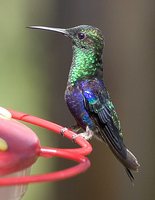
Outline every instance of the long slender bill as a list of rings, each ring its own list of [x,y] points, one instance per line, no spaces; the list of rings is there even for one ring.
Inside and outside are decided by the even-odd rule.
[[[66,29],[56,28],[49,27],[39,26],[28,26],[27,28],[33,29],[37,29],[49,31],[53,31],[61,33],[67,36],[69,36],[68,30],[67,32]]]

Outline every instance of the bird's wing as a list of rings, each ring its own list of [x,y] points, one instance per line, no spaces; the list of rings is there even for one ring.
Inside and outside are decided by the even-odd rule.
[[[114,107],[106,90],[107,89],[100,88],[100,87],[96,90],[89,87],[90,88],[86,88],[82,91],[84,98],[85,106],[86,110],[90,113],[90,115],[93,121],[93,118],[99,131],[99,135],[108,145],[111,150],[117,158],[123,164],[130,179],[131,181],[135,180],[130,170],[138,170],[139,165],[137,160],[135,156],[127,149],[123,142],[122,132],[121,129],[119,120]]]
[[[102,90],[97,92],[91,89],[85,89],[83,92],[85,103],[86,108],[93,117],[97,122],[99,127],[101,127],[100,136],[103,140],[105,140],[109,146],[112,150],[113,152],[114,150],[119,154],[121,154],[125,159],[126,157],[126,151],[123,142],[122,134],[119,120],[116,113],[115,109],[111,101],[107,92]]]

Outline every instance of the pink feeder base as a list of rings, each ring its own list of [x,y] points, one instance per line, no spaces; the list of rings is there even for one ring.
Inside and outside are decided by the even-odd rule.
[[[54,132],[58,134],[62,134],[62,130],[65,130],[63,136],[71,140],[75,134],[75,133],[56,124],[24,113],[4,109],[4,115],[0,113],[0,175],[9,174],[24,169],[31,166],[36,160],[38,156],[41,156],[51,158],[54,156],[58,157],[72,160],[79,163],[73,167],[55,172],[50,173],[46,174],[27,176],[13,177],[7,177],[0,178],[0,186],[17,185],[48,181],[55,181],[64,179],[72,177],[85,171],[90,167],[90,161],[84,156],[90,154],[92,150],[91,145],[87,141],[81,137],[76,137],[75,141],[81,148],[69,149],[63,149],[47,147],[41,147],[38,138],[34,132],[26,126],[20,123],[13,119],[15,119],[23,121],[45,128]]]

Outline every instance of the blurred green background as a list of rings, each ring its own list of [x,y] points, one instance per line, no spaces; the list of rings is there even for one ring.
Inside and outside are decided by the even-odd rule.
[[[86,173],[71,179],[54,183],[48,183],[29,185],[28,190],[23,199],[24,200],[40,200],[44,199],[67,200],[89,199],[124,200],[136,199],[147,200],[154,200],[155,196],[155,151],[154,142],[155,138],[154,134],[155,130],[154,121],[155,115],[154,104],[155,98],[154,89],[155,81],[154,76],[155,70],[154,66],[155,62],[154,58],[155,46],[154,39],[155,31],[154,27],[155,17],[154,6],[155,8],[155,2],[150,0],[134,0],[128,1],[118,0],[114,1],[98,0],[77,0],[79,1],[59,0],[20,0],[8,1],[0,0],[0,89],[1,93],[0,98],[0,106],[14,109],[35,115],[58,123],[62,125],[67,126],[73,123],[73,119],[66,106],[63,97],[72,55],[71,43],[61,35],[54,33],[25,29],[25,27],[31,25],[41,25],[65,28],[83,24],[88,24],[97,26],[103,31],[106,43],[104,55],[104,79],[120,117],[123,130],[125,143],[136,155],[141,165],[139,173],[135,174],[136,181],[133,188],[122,167],[104,144],[94,140],[92,142],[94,149],[93,153],[89,157],[92,163],[91,167]],[[46,160],[40,158],[33,168],[32,173],[41,173],[66,167],[70,165],[67,161],[56,159]],[[58,147],[66,146],[70,147],[72,144],[65,139],[40,129],[33,127],[40,137],[42,145],[48,145]]]

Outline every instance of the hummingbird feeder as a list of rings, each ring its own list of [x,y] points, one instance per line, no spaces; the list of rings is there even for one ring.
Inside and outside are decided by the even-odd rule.
[[[56,124],[40,118],[23,113],[12,110],[7,110],[1,107],[0,108],[0,187],[0,195],[3,196],[3,200],[17,200],[21,199],[24,194],[26,190],[27,184],[34,183],[52,181],[56,181],[69,178],[79,174],[85,171],[90,167],[90,163],[89,159],[85,156],[91,153],[92,149],[91,145],[87,141],[81,137],[74,137],[77,135],[75,133],[68,129]],[[70,140],[73,140],[81,147],[72,149],[64,149],[48,147],[42,147],[40,142],[36,134],[32,130],[22,123],[16,120],[27,122],[34,125],[39,126],[52,131],[58,134],[62,135]],[[30,175],[30,171],[31,167],[36,161],[40,156],[48,158],[57,157],[63,158],[75,161],[77,164],[72,167],[58,171],[49,173],[41,174]]]

